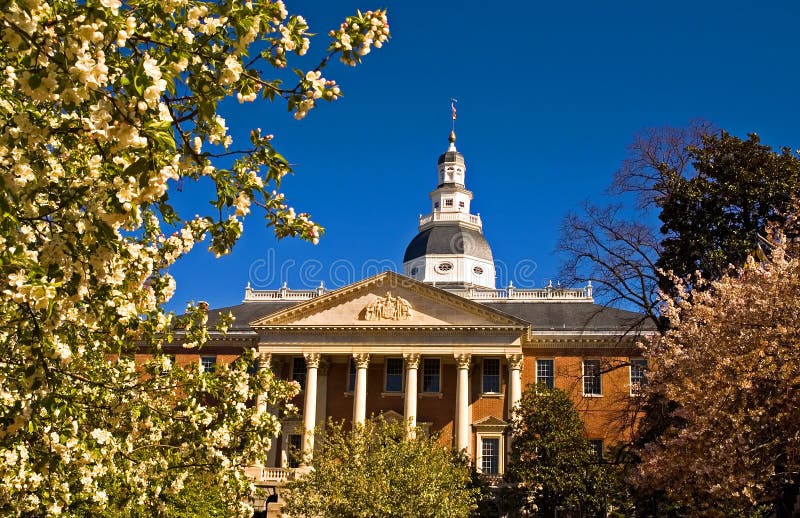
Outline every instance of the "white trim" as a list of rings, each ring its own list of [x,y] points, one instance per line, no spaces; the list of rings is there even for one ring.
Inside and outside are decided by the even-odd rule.
[[[581,364],[582,368],[582,375],[581,379],[582,387],[582,395],[585,397],[602,397],[603,393],[602,364],[602,359],[590,357],[591,358],[582,358]],[[599,385],[599,393],[586,393],[586,369],[585,369],[587,361],[597,362],[598,366],[598,373],[597,373]]]
[[[214,372],[218,364],[217,359],[217,355],[201,355],[199,358],[199,368],[201,372]],[[212,359],[212,361],[210,369],[208,369],[204,366],[203,359]]]
[[[420,364],[419,373],[420,379],[419,388],[420,386],[419,394],[426,396],[435,396],[442,397],[443,378],[442,359],[439,357],[425,356],[420,358]],[[438,373],[439,382],[437,391],[426,391],[424,384],[424,370],[425,362],[429,360],[436,360],[439,366]]]
[[[646,386],[646,371],[648,366],[648,362],[646,358],[640,357],[629,357],[629,380],[630,396],[638,396],[642,394],[642,384],[633,382],[633,372],[634,362],[641,362],[644,364],[642,368],[643,368],[642,376],[645,381],[644,385]]]
[[[384,375],[382,396],[389,395],[402,395],[405,391],[405,382],[404,378],[405,370],[405,362],[403,356],[386,356],[384,359],[384,364],[383,373]],[[398,391],[389,391],[387,386],[388,382],[388,366],[389,360],[400,360],[401,364],[400,378],[401,384],[401,389]]]
[[[481,357],[481,377],[480,381],[481,397],[488,396],[502,396],[502,383],[503,379],[502,374],[502,359],[494,356],[489,356],[485,357]],[[498,381],[498,390],[496,391],[488,392],[484,391],[485,364],[486,360],[496,360],[498,363],[498,369],[497,373]]]
[[[475,469],[480,473],[483,473],[482,467],[483,455],[483,439],[498,439],[498,452],[497,450],[498,460],[497,471],[496,475],[503,475],[505,471],[505,437],[502,432],[492,431],[477,431],[476,436]]]

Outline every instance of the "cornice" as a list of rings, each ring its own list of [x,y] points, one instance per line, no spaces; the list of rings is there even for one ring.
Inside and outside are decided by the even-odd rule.
[[[528,328],[524,326],[492,326],[470,325],[439,325],[435,326],[389,325],[384,326],[376,325],[343,325],[339,326],[309,325],[304,326],[294,325],[271,325],[258,328],[258,331],[263,333],[279,331],[283,332],[300,333],[313,332],[348,333],[356,331],[361,332],[375,332],[379,334],[389,333],[394,334],[400,333],[407,334],[431,333],[450,334],[457,334],[461,332],[477,332],[483,334],[493,334],[500,333],[505,334],[526,335]]]

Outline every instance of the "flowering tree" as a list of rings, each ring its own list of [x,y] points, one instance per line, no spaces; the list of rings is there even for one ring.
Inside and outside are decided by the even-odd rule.
[[[287,501],[281,511],[290,516],[360,517],[467,517],[476,507],[478,489],[472,486],[470,464],[464,456],[428,437],[405,438],[405,427],[400,423],[379,422],[370,421],[351,430],[345,430],[341,424],[329,423],[314,454],[312,471],[283,487],[282,496]]]
[[[730,511],[750,510],[779,498],[784,487],[797,483],[800,466],[800,324],[796,304],[800,297],[800,260],[796,245],[789,250],[780,236],[768,259],[758,264],[750,257],[744,267],[712,282],[696,279],[703,289],[689,291],[685,283],[677,281],[679,298],[666,301],[665,312],[674,327],[663,338],[648,346],[651,368],[649,390],[675,403],[670,426],[641,449],[641,461],[636,481],[642,489],[661,490],[692,507],[694,515],[718,516]]]
[[[289,16],[281,0],[61,1],[31,0],[5,3],[0,14],[0,185],[0,459],[0,515],[139,513],[152,516],[166,513],[169,502],[180,502],[198,472],[217,488],[230,516],[250,513],[241,501],[252,489],[243,467],[262,459],[278,426],[277,419],[251,400],[280,405],[295,392],[266,371],[249,377],[250,356],[213,374],[175,367],[160,345],[171,336],[172,316],[161,309],[176,287],[166,268],[206,238],[213,254],[227,254],[242,232],[242,219],[257,203],[278,237],[297,236],[316,242],[321,230],[306,214],[296,214],[276,190],[290,169],[286,160],[272,147],[272,136],[253,130],[248,145],[234,147],[217,104],[233,95],[241,102],[285,100],[295,118],[301,118],[321,100],[331,101],[341,95],[337,84],[321,75],[332,56],[351,66],[389,37],[384,11],[358,12],[330,34],[332,40],[320,64],[310,71],[296,70],[297,85],[286,87],[280,78],[291,54],[304,55],[309,47],[308,27],[302,16]],[[168,192],[178,181],[210,181],[217,193],[208,214],[184,219],[171,207]],[[207,336],[202,308],[191,307],[184,324],[187,347],[199,346]],[[143,344],[154,354],[152,360],[137,368],[130,354]],[[229,168],[215,168],[215,157],[237,155]]]

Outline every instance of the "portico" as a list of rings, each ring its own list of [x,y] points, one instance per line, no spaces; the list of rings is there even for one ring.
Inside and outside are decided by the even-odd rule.
[[[416,433],[419,420],[431,424],[433,430],[455,447],[473,456],[473,404],[484,396],[483,390],[474,390],[474,375],[483,376],[483,358],[491,358],[494,365],[505,364],[504,389],[501,394],[499,381],[487,404],[498,419],[508,419],[508,411],[519,398],[522,343],[529,333],[529,324],[514,317],[391,272],[385,272],[364,281],[310,300],[253,322],[251,326],[259,335],[258,349],[262,357],[271,359],[273,370],[282,365],[285,376],[302,382],[302,446],[305,454],[313,453],[314,429],[328,417],[361,423],[395,405],[407,424],[410,435]],[[317,415],[321,396],[327,399],[328,415]],[[328,369],[324,387],[320,385],[319,369],[323,363]],[[349,400],[349,412],[341,402]]]

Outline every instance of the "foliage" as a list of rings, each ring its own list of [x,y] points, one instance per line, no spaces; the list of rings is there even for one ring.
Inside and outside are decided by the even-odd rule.
[[[626,508],[628,498],[621,474],[616,466],[603,463],[591,448],[585,434],[584,426],[569,396],[557,389],[528,385],[514,413],[511,432],[512,438],[511,457],[505,479],[512,487],[509,498],[520,512],[532,514],[541,512],[546,516],[569,511],[581,513],[585,516],[603,516],[613,508]]]
[[[332,101],[340,95],[338,86],[320,75],[331,56],[353,65],[389,37],[384,11],[357,13],[330,34],[333,40],[317,68],[296,72],[297,86],[282,85],[289,54],[305,54],[309,46],[308,26],[302,16],[289,16],[282,1],[186,0],[148,1],[92,0],[80,2],[3,1],[0,18],[0,186],[0,459],[0,515],[103,515],[117,509],[126,514],[166,515],[169,506],[192,496],[182,489],[197,476],[209,478],[231,517],[251,512],[241,499],[253,489],[243,467],[264,458],[279,421],[261,408],[268,403],[280,408],[297,388],[275,380],[268,371],[248,376],[249,354],[237,365],[210,373],[176,367],[160,348],[170,337],[173,316],[161,309],[176,287],[166,268],[207,237],[213,254],[227,254],[241,233],[243,217],[258,203],[278,236],[298,236],[316,242],[321,230],[306,214],[296,214],[276,190],[291,168],[272,145],[272,136],[253,130],[249,146],[234,146],[217,106],[232,95],[242,102],[285,100],[296,118],[301,118],[321,99]],[[186,181],[204,181],[215,186],[216,196],[204,215],[182,219],[171,206],[172,187]],[[207,337],[204,308],[191,306],[183,323],[187,347],[198,347]],[[132,358],[139,345],[155,355],[138,368]],[[215,158],[236,156],[230,168],[217,168]]]
[[[585,203],[581,211],[568,213],[563,220],[557,249],[565,259],[560,275],[566,283],[583,283],[590,279],[595,288],[595,295],[609,305],[618,305],[639,310],[642,314],[642,324],[646,321],[661,332],[666,330],[667,322],[660,318],[658,292],[660,277],[657,264],[662,251],[662,239],[654,222],[659,200],[669,197],[675,187],[675,180],[691,174],[691,158],[688,151],[689,146],[702,144],[702,136],[713,131],[712,125],[704,121],[693,121],[687,128],[650,128],[634,136],[633,142],[628,146],[628,155],[615,175],[608,192],[615,197],[607,204]]]
[[[341,424],[329,423],[323,435],[318,435],[318,446],[314,454],[312,471],[283,487],[282,494],[286,501],[283,511],[291,516],[364,517],[439,517],[444,516],[465,517],[476,507],[477,489],[471,486],[471,473],[467,457],[438,443],[436,439],[420,436],[404,439],[405,430],[401,423],[390,423],[380,421],[363,424],[348,432]]]
[[[666,491],[690,504],[697,515],[717,516],[726,513],[733,515],[777,499],[786,485],[797,481],[800,461],[800,321],[797,317],[797,301],[800,296],[800,261],[797,246],[777,235],[769,258],[759,263],[750,257],[743,267],[713,282],[696,277],[693,282],[704,289],[690,291],[686,283],[676,279],[679,298],[667,300],[665,312],[674,325],[667,335],[649,346],[651,367],[650,390],[675,403],[673,414],[679,420],[642,448],[638,484],[645,489]],[[797,229],[796,221],[792,218],[791,227]]]
[[[688,149],[696,173],[691,177],[683,177],[672,171],[670,181],[673,185],[668,194],[657,200],[660,210],[661,230],[664,235],[663,248],[657,265],[665,271],[671,271],[680,276],[692,275],[697,271],[706,279],[718,279],[731,264],[738,266],[743,265],[748,255],[756,253],[761,247],[760,236],[764,237],[768,223],[781,223],[800,187],[800,157],[787,148],[777,152],[760,143],[759,137],[753,133],[744,141],[724,131],[704,136],[702,144]]]

